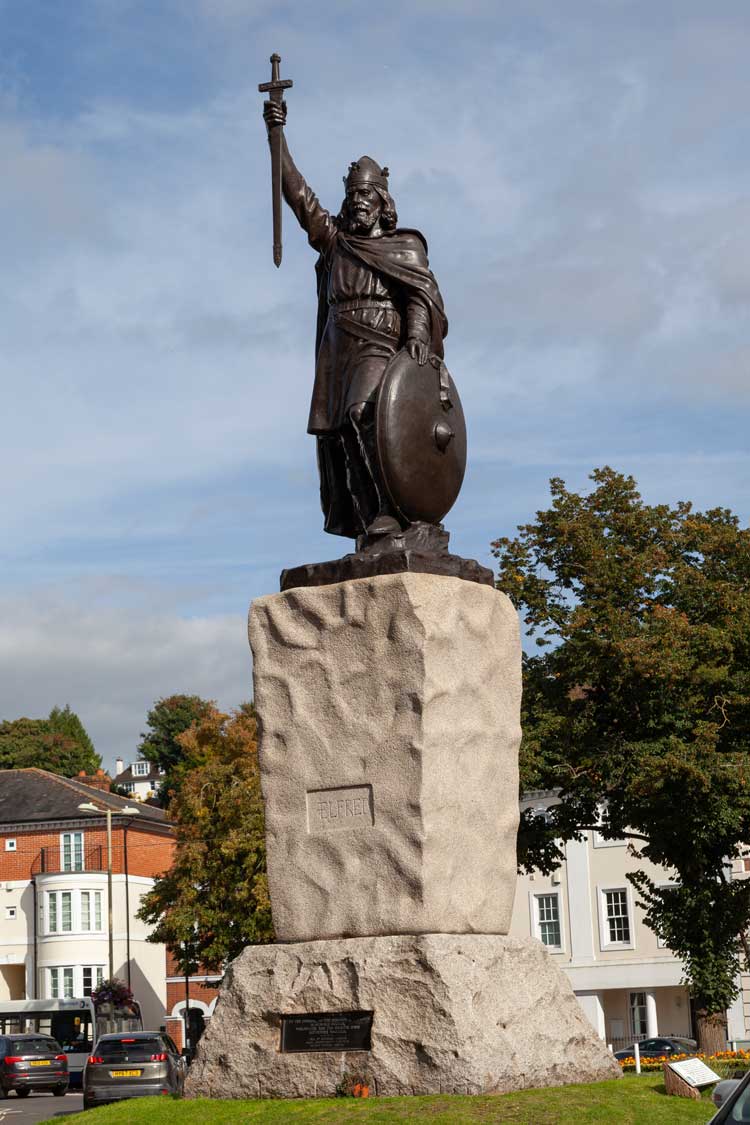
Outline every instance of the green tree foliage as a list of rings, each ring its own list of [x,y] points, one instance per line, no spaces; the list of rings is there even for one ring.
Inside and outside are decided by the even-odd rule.
[[[63,709],[54,707],[48,719],[19,718],[15,720],[0,722],[0,768],[39,768],[67,777],[74,777],[82,770],[89,774],[94,773],[101,765],[101,758],[96,752],[91,740],[77,715],[67,706]]]
[[[522,788],[560,789],[561,800],[550,824],[525,818],[520,839],[521,865],[549,870],[560,858],[555,841],[574,838],[606,809],[602,832],[608,839],[630,836],[640,856],[674,871],[677,888],[660,888],[642,872],[633,877],[647,911],[647,922],[685,962],[688,985],[708,1022],[732,1003],[750,913],[750,882],[729,882],[724,865],[750,838],[750,533],[728,509],[695,512],[690,504],[645,505],[633,479],[605,467],[592,473],[593,489],[585,496],[568,491],[560,478],[551,480],[552,505],[512,538],[502,538],[492,545],[499,562],[499,586],[519,607],[536,651],[524,657]]]
[[[141,741],[138,750],[142,757],[152,762],[165,772],[159,795],[163,803],[167,804],[178,790],[183,776],[191,767],[190,762],[186,761],[186,751],[180,740],[182,734],[211,711],[213,704],[195,695],[176,694],[158,700],[147,716],[147,731],[141,733]]]
[[[148,940],[166,943],[176,958],[182,972],[194,972],[198,963],[216,972],[246,946],[274,940],[265,865],[264,817],[258,766],[255,715],[251,704],[245,704],[229,716],[211,706],[195,724],[176,738],[192,768],[185,774],[169,809],[177,824],[177,844],[173,866],[144,898],[139,916],[156,927]]]
[[[77,714],[71,710],[67,703],[64,708],[54,707],[50,713],[47,721],[52,732],[65,736],[78,744],[82,749],[90,754],[92,763],[97,757],[94,745]],[[102,761],[98,759],[98,766]]]

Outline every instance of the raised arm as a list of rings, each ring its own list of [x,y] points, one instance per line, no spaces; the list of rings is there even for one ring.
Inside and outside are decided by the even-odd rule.
[[[324,252],[336,231],[335,224],[329,212],[322,207],[316,195],[309,187],[294,163],[288,149],[285,137],[282,133],[282,188],[285,200],[295,215],[301,227],[306,231],[310,245],[320,252]],[[286,102],[280,105],[267,101],[264,105],[264,118],[267,127],[269,138],[273,129],[282,128],[286,120]]]

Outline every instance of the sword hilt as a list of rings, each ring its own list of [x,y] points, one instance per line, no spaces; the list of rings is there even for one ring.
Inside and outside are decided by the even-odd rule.
[[[282,80],[280,77],[279,68],[281,60],[280,56],[274,52],[270,58],[272,70],[271,81],[264,83],[258,85],[259,92],[268,93],[271,101],[278,104],[282,103],[283,97],[283,90],[293,87],[293,81],[288,79]]]

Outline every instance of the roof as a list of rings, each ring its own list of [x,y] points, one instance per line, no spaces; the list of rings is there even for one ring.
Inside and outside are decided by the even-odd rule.
[[[92,787],[76,779],[68,779],[37,768],[0,770],[0,826],[28,822],[58,821],[68,819],[83,820],[87,818],[98,819],[108,808],[115,814],[132,805],[128,799]],[[138,820],[155,824],[170,824],[165,811],[151,805],[138,803]],[[93,803],[99,812],[80,810],[78,806],[82,802]]]
[[[161,782],[164,776],[154,763],[149,763],[149,772],[144,774],[133,774],[133,763],[116,775],[115,780],[117,784],[133,782]]]

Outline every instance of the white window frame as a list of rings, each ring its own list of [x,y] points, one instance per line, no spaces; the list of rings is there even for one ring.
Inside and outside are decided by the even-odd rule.
[[[76,897],[74,891],[61,889],[45,892],[45,935],[67,935],[77,932]],[[70,924],[68,928],[63,928],[63,898],[66,894],[69,898],[70,905],[69,914]],[[55,924],[53,929],[52,922],[53,915]]]
[[[630,886],[626,883],[615,884],[597,887],[597,894],[600,946],[601,951],[635,949],[635,917]],[[609,922],[606,903],[606,894],[624,891],[626,905],[630,937],[628,941],[610,941]]]
[[[69,831],[60,833],[60,871],[63,873],[77,873],[85,870],[85,833],[82,831]],[[71,841],[70,850],[72,867],[65,867],[65,840],[69,837]],[[80,837],[80,845],[81,867],[75,867],[76,851],[76,837]]]
[[[87,888],[78,891],[80,932],[85,933],[103,933],[103,895],[101,890]],[[86,912],[88,916],[88,924],[84,926],[84,919]],[[84,911],[84,895],[87,899],[87,909]]]
[[[86,965],[80,967],[81,991],[81,996],[90,996],[92,991],[99,987],[102,983],[104,979],[104,965]],[[88,972],[91,976],[91,982],[88,993],[86,991],[87,986],[85,980],[85,974]]]
[[[73,998],[77,995],[76,990],[76,967],[69,965],[47,967],[46,973],[48,999],[64,999]]]
[[[5,852],[15,852],[17,849],[17,842],[16,838],[5,838]]]
[[[557,887],[545,890],[529,890],[529,905],[531,928],[532,935],[540,942],[549,953],[557,954],[565,952],[565,939],[563,905],[562,895]],[[541,936],[541,926],[539,914],[539,899],[556,897],[558,920],[560,935],[560,945],[548,945],[543,942]]]
[[[132,764],[132,773],[133,777],[146,778],[149,776],[151,763],[142,761],[137,761]]]

